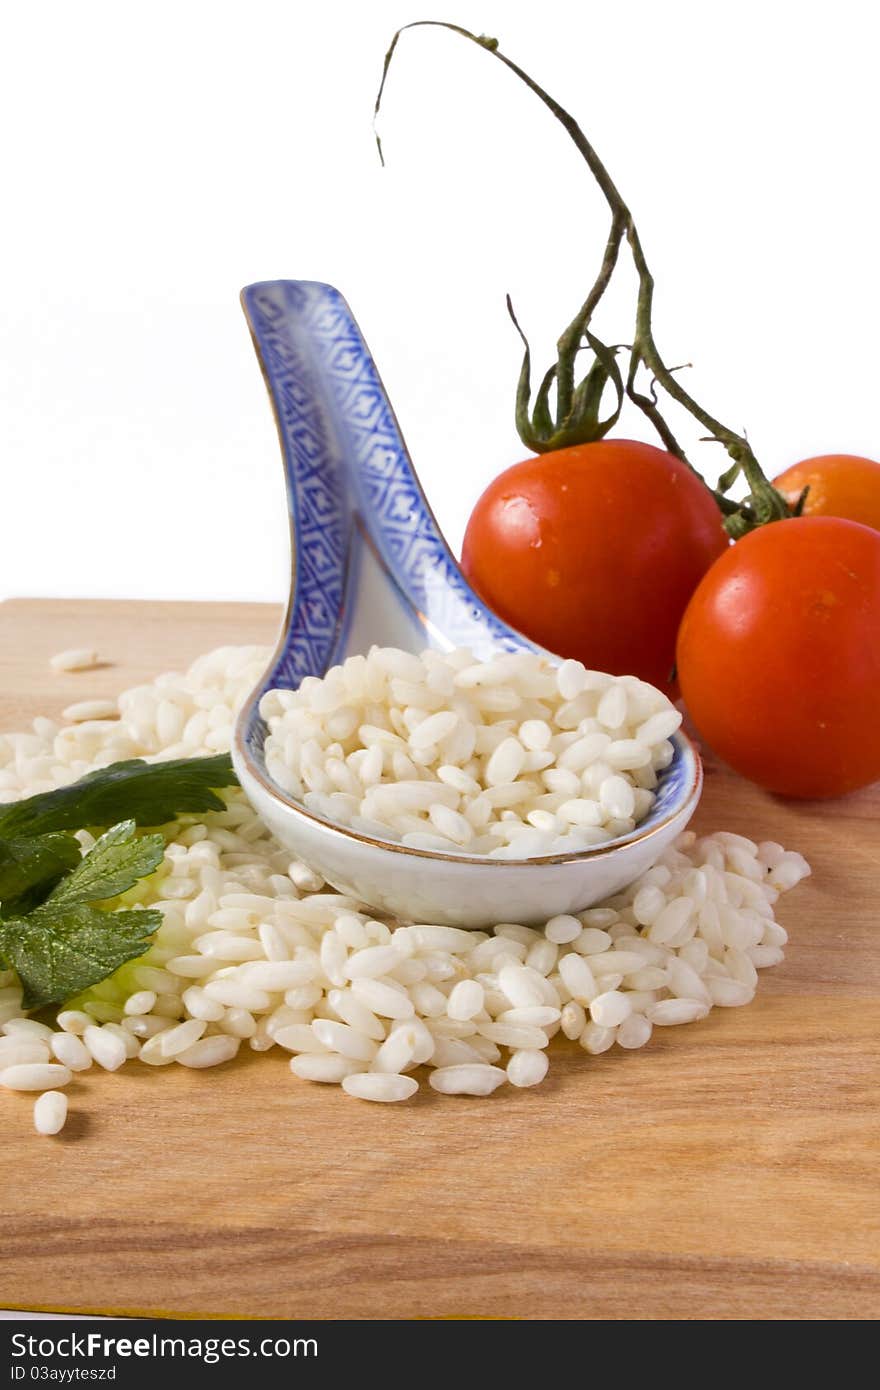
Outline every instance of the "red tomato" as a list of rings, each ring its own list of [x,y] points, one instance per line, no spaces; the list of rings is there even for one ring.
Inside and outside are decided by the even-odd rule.
[[[702,575],[729,544],[714,497],[692,472],[674,456],[648,444],[624,440],[604,440],[535,456],[511,467],[494,480],[478,500],[466,529],[461,568],[477,592],[502,618],[550,651],[614,674],[635,674],[668,691],[674,660],[676,632],[686,604]]]
[[[745,776],[772,791],[802,798],[840,795],[880,778],[880,534],[863,525],[835,518],[807,517],[773,523],[745,536],[711,568],[698,587],[686,611],[679,634],[677,660],[682,692],[697,728],[720,757]]]
[[[854,455],[827,455],[808,459],[789,468],[774,480],[774,484],[793,505],[806,485],[809,489],[803,514],[833,516],[861,523],[880,530],[880,463]]]

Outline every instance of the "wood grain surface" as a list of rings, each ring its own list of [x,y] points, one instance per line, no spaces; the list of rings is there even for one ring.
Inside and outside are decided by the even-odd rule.
[[[468,1317],[571,1319],[872,1319],[880,1315],[880,1214],[878,1086],[880,1079],[880,787],[833,804],[784,803],[751,787],[708,760],[706,790],[695,826],[776,839],[807,854],[815,875],[783,900],[779,917],[792,935],[784,965],[764,973],[756,1002],[746,1009],[716,1009],[703,1023],[657,1031],[648,1048],[590,1058],[574,1045],[554,1040],[549,1081],[533,1091],[505,1090],[487,1099],[440,1097],[426,1088],[405,1106],[372,1106],[290,1076],[285,1055],[249,1053],[211,1073],[128,1065],[119,1073],[87,1072],[69,1088],[72,1118],[56,1141],[34,1135],[27,1096],[2,1095],[4,1227],[0,1304],[28,1309],[204,1316],[357,1318]],[[56,714],[70,700],[113,692],[181,664],[216,644],[271,641],[280,614],[266,606],[15,600],[0,606],[0,729],[24,728],[36,713]],[[106,663],[97,671],[60,675],[48,671],[47,656],[64,646],[97,645]]]

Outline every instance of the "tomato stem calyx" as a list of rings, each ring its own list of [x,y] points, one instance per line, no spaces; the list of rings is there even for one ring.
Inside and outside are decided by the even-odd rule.
[[[508,298],[508,310],[525,348],[516,394],[516,426],[523,443],[537,454],[601,439],[618,420],[625,395],[648,418],[666,447],[704,481],[689,459],[660,410],[655,389],[658,385],[708,431],[708,438],[724,447],[732,462],[712,491],[729,534],[735,539],[756,527],[798,514],[766,477],[746,437],[720,423],[685,390],[662,358],[654,338],[652,320],[654,285],[633,216],[600,158],[573,117],[498,47],[498,41],[446,21],[416,21],[395,32],[385,58],[374,114],[378,116],[391,62],[402,32],[415,27],[445,27],[486,50],[513,72],[548,108],[569,134],[604,196],[611,213],[611,223],[598,274],[584,302],[557,342],[557,359],[545,373],[531,404],[531,351]],[[625,381],[616,358],[621,347],[609,347],[591,331],[590,323],[615,270],[624,239],[628,245],[638,278],[635,326]],[[603,420],[600,414],[602,398],[610,381],[617,395],[616,408]],[[575,370],[577,355],[588,347],[594,362],[578,384]],[[743,501],[727,497],[728,491],[741,476],[749,489]],[[644,367],[653,377],[646,393],[638,386],[638,375]],[[551,392],[555,385],[555,411],[551,411]],[[377,146],[384,165],[381,142],[377,133]]]
[[[526,446],[539,453],[595,441],[604,437],[618,420],[623,404],[625,388],[616,357],[621,345],[607,346],[584,325],[582,335],[587,341],[565,349],[543,377],[531,408],[531,354],[528,340],[519,323],[508,294],[506,303],[509,315],[524,345],[524,355],[517,388],[515,417],[518,433]],[[593,351],[594,360],[588,372],[575,388],[574,381],[574,358],[586,345]],[[616,392],[617,406],[604,420],[600,418],[601,403],[610,380]],[[555,420],[550,410],[549,396],[555,382],[557,390]]]

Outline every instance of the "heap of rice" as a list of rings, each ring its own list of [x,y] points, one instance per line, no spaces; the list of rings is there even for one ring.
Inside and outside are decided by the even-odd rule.
[[[266,766],[274,781],[316,814],[370,835],[424,850],[506,859],[577,853],[631,832],[650,811],[659,774],[673,758],[672,737],[682,717],[661,691],[633,676],[617,677],[587,669],[574,659],[555,665],[539,654],[525,651],[479,662],[468,649],[417,654],[375,646],[366,656],[352,656],[321,679],[307,678],[295,692],[279,689],[264,695],[260,711],[267,723]]]
[[[243,1044],[259,1052],[276,1047],[291,1052],[291,1071],[304,1080],[340,1083],[349,1094],[376,1101],[404,1100],[416,1092],[422,1065],[435,1091],[482,1096],[505,1084],[532,1086],[547,1074],[547,1044],[558,1031],[592,1053],[647,1044],[654,1027],[697,1021],[714,1006],[739,1006],[753,999],[760,969],[781,962],[787,933],[773,920],[776,899],[810,871],[800,855],[725,832],[699,838],[690,832],[636,883],[603,905],[549,921],[543,931],[500,922],[490,933],[374,919],[363,905],[337,894],[273,840],[239,791],[233,790],[224,812],[185,817],[168,828],[164,866],[132,893],[141,903],[161,909],[164,921],[148,953],[61,1010],[55,1027],[24,1016],[16,975],[0,972],[0,1088],[38,1093],[34,1122],[40,1133],[57,1133],[67,1116],[63,1087],[93,1064],[113,1071],[131,1058],[156,1066],[210,1067],[232,1059]],[[268,653],[259,648],[224,648],[199,658],[185,674],[169,674],[119,697],[119,719],[87,719],[62,726],[38,717],[30,733],[0,735],[0,801],[54,788],[121,757],[192,757],[228,749],[235,710],[263,671]]]

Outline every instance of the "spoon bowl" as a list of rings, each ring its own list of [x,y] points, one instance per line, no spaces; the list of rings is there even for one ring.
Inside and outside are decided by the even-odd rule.
[[[306,676],[323,676],[329,668],[375,644],[413,651],[467,647],[481,660],[503,651],[542,650],[487,609],[463,577],[428,506],[376,368],[345,300],[335,288],[317,282],[281,281],[256,284],[243,290],[242,301],[275,413],[286,475],[292,551],[291,593],[282,633],[266,672],[237,717],[232,756],[242,786],[258,814],[281,843],[321,873],[329,884],[380,912],[413,921],[481,928],[501,922],[543,923],[556,914],[576,912],[619,891],[648,869],[686,826],[699,800],[703,778],[699,759],[687,736],[675,734],[673,761],[661,775],[651,812],[630,834],[576,854],[502,860],[411,848],[328,822],[294,800],[267,773],[264,750],[267,728],[258,710],[262,694],[275,687],[295,689]]]

